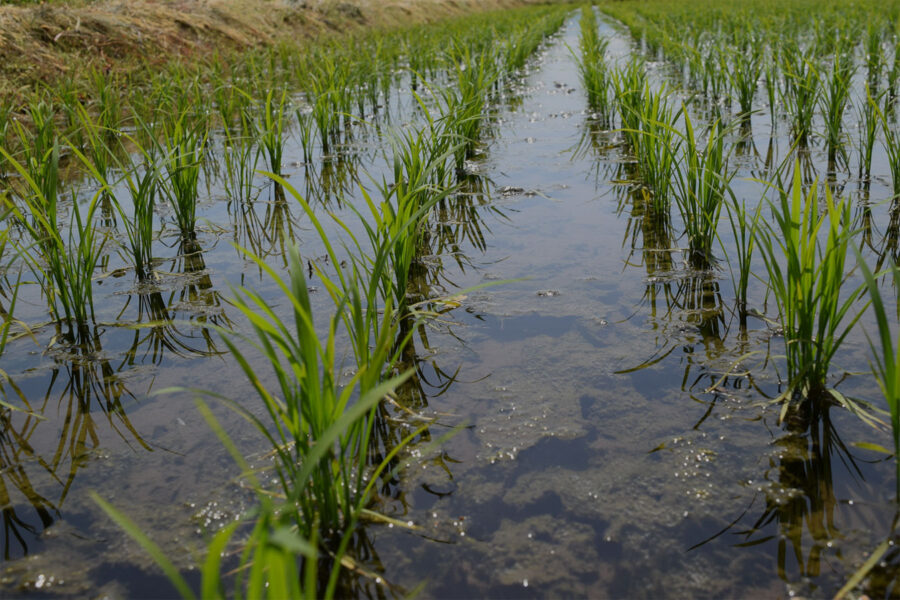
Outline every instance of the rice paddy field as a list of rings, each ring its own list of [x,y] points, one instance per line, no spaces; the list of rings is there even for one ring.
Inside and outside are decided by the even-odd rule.
[[[537,5],[247,51],[242,57],[172,65],[142,78],[102,71],[39,89],[23,107],[9,101],[0,112],[0,591],[3,597],[716,597],[890,598],[900,596],[900,340],[898,336],[900,228],[900,1],[627,1]]]

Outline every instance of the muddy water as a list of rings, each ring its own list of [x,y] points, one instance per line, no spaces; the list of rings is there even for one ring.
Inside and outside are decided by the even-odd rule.
[[[495,110],[495,136],[485,140],[461,194],[438,211],[420,285],[434,293],[499,283],[467,292],[461,305],[413,336],[419,376],[402,392],[410,407],[437,420],[407,456],[411,465],[378,498],[377,509],[410,525],[371,525],[356,539],[357,557],[395,587],[361,578],[344,591],[361,596],[408,592],[425,581],[424,596],[829,596],[887,534],[896,509],[892,463],[852,446],[853,441],[889,441],[837,407],[782,426],[767,399],[777,395],[781,338],[762,320],[752,318],[746,333],[737,328],[727,263],[708,273],[685,266],[677,216],[669,230],[644,221],[642,199],[628,179],[630,158],[618,133],[599,130],[588,115],[569,47],[577,47],[577,21],[573,19]],[[103,279],[96,342],[83,356],[46,352],[26,338],[13,343],[2,362],[44,421],[13,415],[1,442],[9,503],[4,509],[2,587],[8,594],[162,596],[171,590],[139,549],[100,513],[86,494],[93,489],[132,517],[181,564],[189,564],[205,533],[246,509],[251,499],[236,479],[236,470],[184,392],[155,393],[176,385],[221,391],[253,408],[251,392],[216,336],[205,334],[198,321],[243,328],[227,301],[230,284],[253,286],[277,303],[276,288],[234,250],[231,241],[254,247],[273,267],[283,265],[282,227],[312,260],[324,253],[297,204],[264,186],[253,208],[230,205],[211,174],[197,246],[178,249],[175,235],[161,240],[157,255],[169,257],[157,286],[135,291],[130,276]],[[343,156],[304,169],[296,144],[285,152],[293,185],[327,209],[347,219],[357,186],[345,176],[360,167],[377,179],[383,166],[379,139],[362,132]],[[760,115],[744,146],[734,190],[753,204],[760,199],[763,187],[746,179],[764,172],[768,144],[782,160],[791,144]],[[228,432],[257,465],[265,465],[262,440],[227,409],[214,407]],[[865,371],[865,340],[860,332],[848,340],[836,373]],[[395,126],[411,121],[408,82],[401,82],[390,105]],[[843,393],[876,399],[872,377],[858,373],[841,382]],[[873,220],[884,230],[887,211],[875,201],[889,195],[883,178],[868,190]],[[622,60],[637,49],[607,24],[611,56]],[[178,320],[172,327],[131,330],[111,324],[159,319],[161,314]],[[722,377],[736,359],[752,352],[748,375]],[[751,305],[770,314],[761,285],[754,286]],[[813,148],[808,163],[824,175],[826,158]],[[665,64],[649,64],[654,82],[668,76]],[[430,444],[454,428],[459,431],[435,452]],[[846,178],[833,184],[855,194],[856,182]],[[317,308],[329,309],[325,293],[312,294]],[[43,327],[37,339],[46,347],[54,332]],[[31,298],[31,322],[39,320],[39,300]]]

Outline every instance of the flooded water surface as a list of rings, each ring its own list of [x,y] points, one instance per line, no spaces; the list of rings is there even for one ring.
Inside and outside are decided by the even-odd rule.
[[[650,219],[623,133],[591,116],[577,69],[578,17],[574,12],[491,109],[492,128],[461,176],[460,191],[435,207],[429,245],[412,284],[428,296],[460,294],[446,310],[411,333],[415,376],[399,390],[406,407],[433,422],[403,454],[407,466],[378,494],[373,508],[396,521],[369,523],[353,541],[355,559],[380,578],[359,577],[343,594],[366,597],[420,592],[423,597],[831,597],[889,533],[896,510],[894,461],[855,443],[891,444],[889,432],[874,430],[841,406],[819,406],[779,424],[784,348],[775,321],[752,316],[744,330],[737,321],[724,213],[717,265],[702,271],[690,266],[678,216],[663,225]],[[194,406],[193,387],[223,394],[261,415],[253,390],[217,334],[204,324],[247,330],[232,302],[232,286],[251,286],[287,315],[276,286],[232,245],[248,246],[274,268],[284,270],[286,244],[295,240],[304,259],[321,261],[326,252],[295,198],[258,176],[259,198],[246,206],[228,201],[214,172],[209,172],[196,240],[159,239],[160,277],[136,290],[133,278],[115,275],[121,259],[113,255],[94,292],[98,319],[91,346],[76,353],[53,349],[50,325],[10,342],[2,366],[35,413],[4,412],[0,442],[3,561],[0,565],[2,595],[146,597],[171,596],[172,588],[139,547],[102,513],[87,493],[95,492],[131,516],[182,568],[194,563],[208,535],[253,505],[234,463]],[[351,207],[365,207],[359,189],[388,176],[387,139],[361,124],[354,145],[307,166],[295,135],[284,148],[287,179],[325,220],[331,211],[359,233]],[[763,196],[768,146],[780,162],[792,154],[786,127],[772,129],[762,102],[750,130],[728,134],[746,150],[729,158],[738,169],[731,188],[754,207]],[[833,372],[843,394],[879,403],[879,392],[869,370],[864,329],[855,329],[842,347]],[[213,401],[212,408],[228,433],[256,467],[267,466],[266,441],[235,412]],[[870,205],[874,223],[888,223],[889,180],[875,181],[862,199],[858,181],[848,175],[830,183],[854,200],[855,213]],[[382,127],[401,129],[420,121],[408,77],[400,77]],[[622,28],[605,19],[599,32],[609,39],[608,60],[623,63],[641,51]],[[669,80],[673,99],[689,100],[664,63],[645,65],[653,86]],[[759,315],[778,316],[760,281],[751,282],[751,304]],[[25,296],[17,318],[33,324],[43,319],[38,292]],[[313,308],[331,305],[323,284],[310,269]],[[807,160],[825,182],[826,152],[813,146]],[[384,436],[397,440],[407,427],[398,420]],[[900,567],[896,553],[886,554],[883,572]],[[262,377],[271,377],[262,360],[253,358]],[[687,104],[700,122],[705,108]],[[874,332],[870,316],[860,324]]]

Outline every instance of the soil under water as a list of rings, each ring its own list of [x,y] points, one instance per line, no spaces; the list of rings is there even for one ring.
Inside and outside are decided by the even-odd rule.
[[[715,269],[700,272],[687,267],[677,215],[668,228],[648,221],[623,136],[598,124],[587,111],[572,53],[579,39],[575,15],[495,105],[492,131],[468,169],[461,193],[435,213],[431,255],[422,259],[419,284],[431,294],[471,289],[454,308],[413,336],[419,376],[402,392],[410,408],[437,420],[407,456],[411,464],[383,493],[375,509],[410,525],[372,524],[356,539],[357,558],[396,588],[362,577],[346,591],[363,597],[424,586],[424,597],[612,596],[616,597],[831,596],[883,538],[897,510],[893,462],[851,444],[873,440],[888,446],[887,437],[840,408],[821,408],[801,422],[777,425],[779,408],[767,402],[778,394],[781,339],[769,322],[754,317],[742,333],[734,316],[726,246]],[[207,532],[238,515],[253,499],[236,478],[237,470],[195,409],[192,392],[156,392],[175,386],[208,389],[253,407],[254,394],[216,336],[197,326],[201,321],[243,328],[228,300],[230,284],[251,286],[277,304],[277,288],[230,244],[250,245],[274,267],[284,266],[282,227],[310,261],[325,254],[297,204],[260,178],[260,196],[251,206],[228,203],[213,171],[208,173],[199,237],[191,248],[177,247],[177,233],[160,241],[161,277],[155,286],[135,290],[131,276],[103,278],[97,289],[99,321],[94,345],[80,355],[43,349],[55,334],[49,326],[11,344],[2,363],[44,421],[13,413],[0,439],[8,504],[3,507],[3,595],[171,596],[172,589],[139,548],[102,514],[86,494],[92,489],[129,515],[182,565],[189,565]],[[361,126],[353,144],[323,161],[303,166],[299,143],[289,138],[285,154],[289,181],[325,215],[327,209],[352,222],[348,205],[359,199],[352,172],[365,184],[384,170],[385,140]],[[787,126],[771,127],[764,110],[734,140],[743,142],[733,189],[751,205],[760,200],[769,144],[777,161],[789,155]],[[836,369],[843,393],[877,402],[878,389],[868,372],[865,336],[858,329],[844,345]],[[257,465],[266,465],[264,440],[227,408],[213,405],[228,432]],[[401,78],[386,103],[385,128],[417,122],[408,79]],[[887,224],[888,181],[880,177],[854,206]],[[612,60],[623,61],[641,50],[609,23],[602,24]],[[41,300],[33,295],[20,316],[29,323],[41,319]],[[117,326],[166,316],[174,324],[137,330]],[[805,157],[818,173],[826,173],[825,152],[813,147]],[[750,304],[762,313],[773,311],[757,281]],[[828,184],[856,197],[859,182],[840,176]],[[323,291],[312,295],[323,324],[331,305]],[[652,82],[672,77],[664,64],[649,62]],[[455,427],[461,428],[434,453],[429,444]],[[750,352],[740,375],[722,375]],[[887,173],[881,156],[874,171]]]

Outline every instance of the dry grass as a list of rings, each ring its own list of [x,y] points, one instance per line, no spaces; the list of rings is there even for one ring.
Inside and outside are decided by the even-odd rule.
[[[436,20],[463,13],[527,4],[535,0],[363,0],[343,1],[327,0],[288,2],[277,0],[102,0],[93,2],[75,1],[34,5],[0,5],[0,98],[19,100],[40,85],[52,86],[62,78],[77,77],[92,67],[121,71],[152,67],[180,57],[186,60],[200,60],[216,51],[221,54],[282,41],[311,40],[322,35],[334,35],[364,27],[391,27]]]

